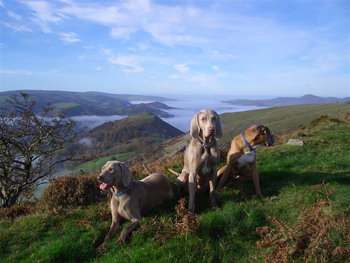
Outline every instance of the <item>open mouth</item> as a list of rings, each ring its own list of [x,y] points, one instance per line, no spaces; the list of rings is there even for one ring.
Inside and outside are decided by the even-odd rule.
[[[99,187],[100,189],[105,191],[109,189],[114,185],[115,181],[115,179],[113,179],[110,183],[106,183],[102,182]]]

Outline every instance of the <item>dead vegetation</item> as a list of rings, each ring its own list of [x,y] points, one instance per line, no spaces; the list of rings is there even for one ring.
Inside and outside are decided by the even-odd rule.
[[[142,226],[141,233],[145,233],[149,230],[156,233],[154,239],[158,241],[159,243],[163,244],[167,240],[177,235],[191,235],[195,235],[196,231],[200,228],[200,217],[197,215],[189,214],[186,208],[186,198],[181,198],[175,208],[176,213],[174,219],[170,217],[163,221],[153,217],[150,221],[150,225],[146,226]]]
[[[299,224],[291,227],[273,217],[268,217],[267,220],[271,223],[273,227],[266,226],[257,228],[256,232],[263,239],[257,242],[257,246],[260,250],[266,252],[260,254],[265,258],[265,262],[292,262],[297,259],[301,259],[305,262],[334,262],[350,256],[350,217],[347,215],[333,215],[332,210],[332,206],[331,195],[336,191],[336,187],[332,187],[328,184],[320,184],[308,188],[306,191],[312,191],[317,193],[317,201],[308,209],[301,213],[298,219]],[[331,238],[342,236],[343,240],[335,240]]]

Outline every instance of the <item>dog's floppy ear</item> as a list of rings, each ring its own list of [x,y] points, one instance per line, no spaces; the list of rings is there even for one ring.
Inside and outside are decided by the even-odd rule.
[[[198,138],[200,130],[199,124],[198,121],[198,117],[199,113],[198,113],[192,118],[190,126],[190,133],[193,138]]]
[[[215,114],[217,115],[216,118],[217,116],[216,129],[216,138],[220,139],[221,138],[223,137],[223,130],[220,116],[219,114]]]
[[[119,162],[119,164],[121,168],[122,182],[124,186],[128,186],[130,182],[131,178],[131,174],[129,168],[125,163],[121,162]]]

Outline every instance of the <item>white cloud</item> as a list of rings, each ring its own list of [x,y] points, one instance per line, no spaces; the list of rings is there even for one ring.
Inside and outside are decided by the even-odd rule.
[[[7,11],[8,16],[15,19],[19,21],[22,19],[22,16],[19,15],[11,11]]]
[[[178,75],[177,75],[172,75],[168,78],[171,79],[178,79],[182,77]]]
[[[175,69],[183,73],[184,73],[190,70],[190,68],[186,65],[188,64],[175,64],[174,67]]]
[[[79,60],[83,60],[86,59],[86,56],[82,55],[80,55],[78,56]]]
[[[111,37],[115,38],[116,39],[126,39],[126,40],[130,39],[130,35],[134,32],[136,31],[136,29],[131,27],[118,27],[116,28],[112,28],[111,31]]]
[[[217,66],[212,66],[212,69],[216,71],[219,71],[219,67]]]
[[[6,8],[5,7],[2,0],[0,0],[0,5],[2,8]]]
[[[214,76],[205,74],[204,73],[200,73],[196,75],[188,78],[187,80],[190,82],[198,82],[202,84],[206,84],[214,81],[217,79]]]
[[[32,18],[32,21],[39,25],[45,34],[46,33],[51,33],[52,31],[51,27],[48,25],[51,23],[57,24],[62,23],[64,18],[67,18],[64,14],[58,11],[53,5],[46,1],[27,1],[29,0],[23,1],[24,0],[20,1],[19,2],[27,6],[33,11],[35,12],[34,14],[34,18]]]
[[[129,56],[125,56],[121,55],[122,56],[113,56],[108,58],[108,61],[113,64],[115,64],[121,66],[122,71],[126,73],[137,73],[143,71],[143,68],[138,65],[138,60],[133,57]]]
[[[81,40],[77,34],[73,32],[60,32],[56,34],[59,35],[61,40],[66,43],[73,43],[80,42]]]
[[[13,70],[0,70],[0,74],[13,75],[32,75],[33,73],[29,71]]]
[[[98,71],[99,71],[103,68],[101,67],[96,67],[95,69]]]
[[[26,26],[24,25],[22,25],[14,24],[6,22],[2,22],[3,25],[11,29],[15,32],[24,33],[28,33],[32,32],[32,30]]]
[[[141,43],[137,44],[139,48],[140,51],[145,51],[149,49],[149,45],[145,43]]]

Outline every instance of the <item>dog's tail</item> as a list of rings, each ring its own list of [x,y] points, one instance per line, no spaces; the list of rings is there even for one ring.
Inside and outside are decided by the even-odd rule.
[[[218,178],[222,176],[224,173],[227,167],[227,165],[226,165],[219,169],[218,173],[217,171],[217,176]]]
[[[182,175],[179,173],[178,173],[170,168],[168,168],[169,172],[170,172],[175,175],[178,176]]]

